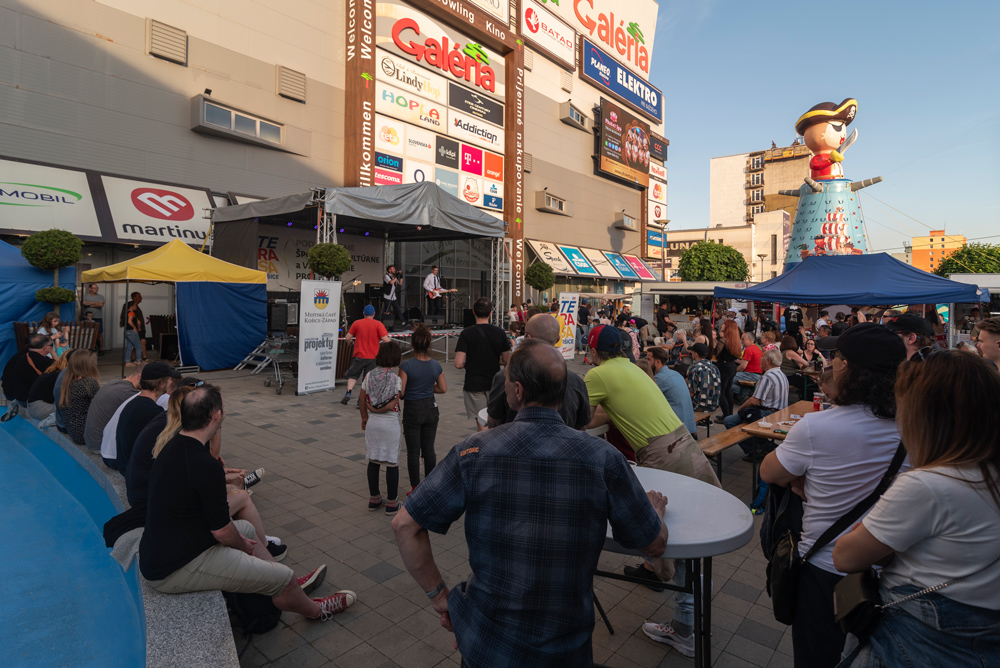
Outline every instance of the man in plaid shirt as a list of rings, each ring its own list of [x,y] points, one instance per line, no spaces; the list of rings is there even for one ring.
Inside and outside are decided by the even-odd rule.
[[[455,446],[413,493],[392,523],[403,561],[440,616],[442,625],[455,633],[464,666],[476,668],[592,667],[593,579],[609,521],[617,543],[651,557],[661,557],[668,537],[662,518],[667,499],[657,492],[644,492],[623,456],[606,442],[566,426],[556,410],[565,393],[567,369],[558,349],[536,339],[527,339],[511,357],[505,372],[507,400],[518,415],[514,421],[472,436]],[[432,556],[428,531],[444,534],[463,514],[472,574],[468,581],[449,591]]]
[[[695,412],[711,412],[718,408],[721,391],[721,376],[717,367],[706,359],[709,355],[708,347],[703,343],[697,343],[688,347],[694,361],[687,371],[686,379],[691,394]]]

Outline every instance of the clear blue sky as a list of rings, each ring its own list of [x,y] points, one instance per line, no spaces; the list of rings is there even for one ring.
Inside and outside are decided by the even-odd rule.
[[[880,0],[828,2],[661,0],[651,81],[664,92],[666,135],[670,139],[668,209],[672,229],[704,227],[708,223],[710,158],[792,143],[796,119],[816,103],[856,97],[859,113],[850,127],[858,129],[858,140],[845,155],[844,174],[855,181],[881,175],[885,181],[862,191],[862,201],[872,250],[901,251],[903,241],[936,228],[1000,244],[1000,1],[990,0],[941,2]]]

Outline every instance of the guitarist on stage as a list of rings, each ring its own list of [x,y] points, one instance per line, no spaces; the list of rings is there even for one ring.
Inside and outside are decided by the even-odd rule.
[[[437,265],[433,265],[430,272],[426,277],[424,281],[423,286],[427,294],[428,302],[428,315],[440,315],[443,313],[444,301],[443,293],[452,292],[456,290],[446,290],[442,288],[438,274],[439,269]]]

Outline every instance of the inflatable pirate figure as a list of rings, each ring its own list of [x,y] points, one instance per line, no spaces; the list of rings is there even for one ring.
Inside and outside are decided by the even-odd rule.
[[[803,136],[805,144],[813,154],[809,164],[811,175],[804,178],[805,184],[797,190],[781,190],[778,194],[799,198],[790,235],[790,242],[785,261],[785,270],[809,256],[860,254],[868,252],[862,212],[856,191],[882,181],[881,177],[854,182],[844,178],[842,164],[845,150],[856,141],[858,134],[856,128],[848,136],[847,127],[855,119],[858,103],[854,98],[848,98],[839,103],[825,102],[814,106],[800,117],[795,125],[796,133]]]

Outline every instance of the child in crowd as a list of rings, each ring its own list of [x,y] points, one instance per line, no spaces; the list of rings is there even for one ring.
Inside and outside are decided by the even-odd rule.
[[[652,379],[654,376],[652,368],[650,362],[644,358],[636,360],[635,364],[641,369]]]
[[[60,318],[58,312],[49,312],[41,322],[37,330],[37,333],[48,335],[52,338],[53,349],[52,354],[53,358],[57,359],[62,356],[68,348],[69,329],[68,325],[60,327]]]
[[[523,333],[524,323],[516,320],[512,320],[509,325],[508,337],[511,341],[512,347],[512,352],[517,349],[517,348],[523,340]]]
[[[375,511],[384,504],[386,515],[393,515],[399,510],[398,493],[399,472],[398,467],[401,433],[399,418],[399,397],[401,390],[401,378],[392,370],[401,362],[401,350],[397,341],[381,342],[375,361],[376,368],[367,374],[362,382],[359,403],[366,444],[366,455],[369,460],[367,474],[370,494],[369,511]],[[381,464],[386,466],[387,497],[383,497],[379,489],[379,473]]]

